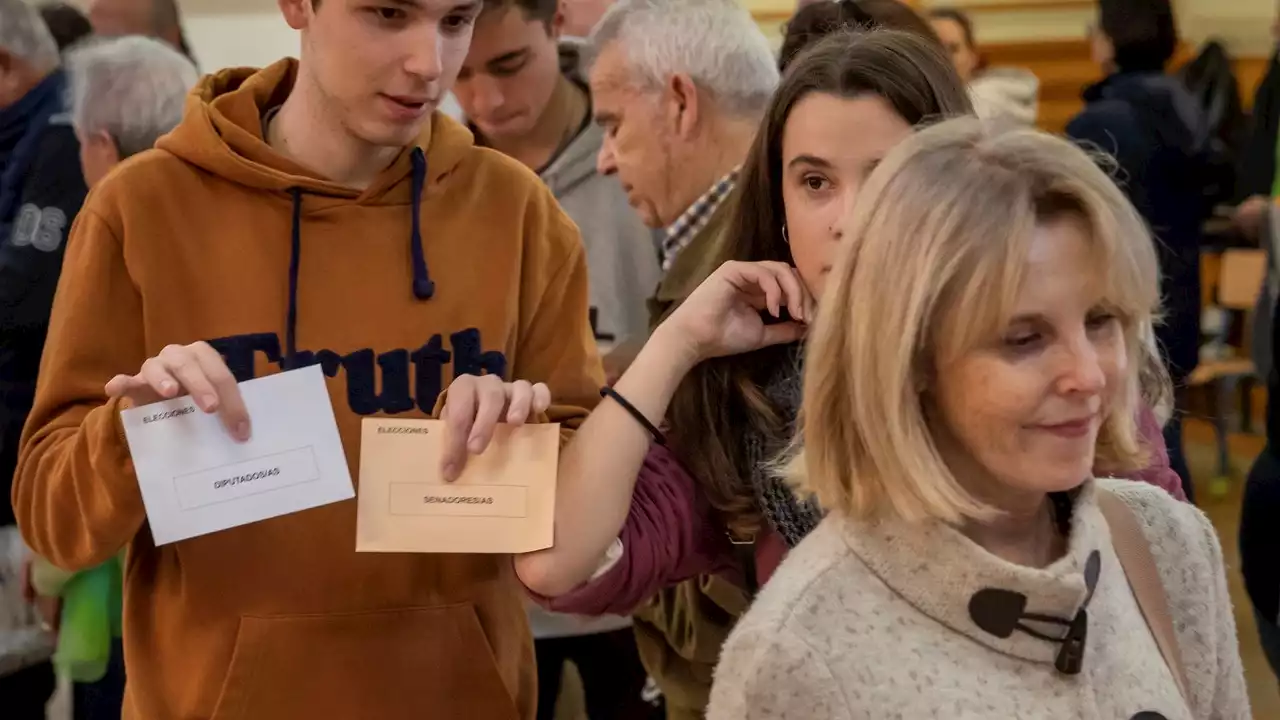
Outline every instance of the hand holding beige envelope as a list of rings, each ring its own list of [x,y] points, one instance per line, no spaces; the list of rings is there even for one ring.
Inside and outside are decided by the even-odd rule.
[[[458,480],[447,484],[440,477],[440,459],[447,426],[442,420],[400,420],[380,418],[363,420],[358,495],[357,552],[477,553],[525,553],[548,548],[553,544],[555,489],[559,449],[559,424],[498,425],[492,444],[483,454],[471,457]]]

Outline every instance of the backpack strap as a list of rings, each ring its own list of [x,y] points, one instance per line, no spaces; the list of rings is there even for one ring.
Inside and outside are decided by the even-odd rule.
[[[1147,540],[1133,511],[1113,492],[1098,487],[1097,492],[1098,505],[1109,527],[1115,552],[1138,605],[1185,702],[1190,703],[1186,672],[1181,657],[1166,594]]]

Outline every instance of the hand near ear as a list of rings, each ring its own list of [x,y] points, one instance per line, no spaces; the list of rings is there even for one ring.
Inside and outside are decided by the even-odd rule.
[[[794,267],[778,262],[728,262],[721,266],[689,296],[655,332],[663,332],[686,346],[695,362],[711,358],[749,352],[765,347],[799,341],[807,332],[807,325],[814,313],[814,303]]]

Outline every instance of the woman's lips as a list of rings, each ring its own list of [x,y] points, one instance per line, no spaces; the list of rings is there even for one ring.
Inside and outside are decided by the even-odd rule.
[[[1075,439],[1087,436],[1093,429],[1097,416],[1088,417],[1054,424],[1042,424],[1033,426],[1037,429],[1065,438]]]

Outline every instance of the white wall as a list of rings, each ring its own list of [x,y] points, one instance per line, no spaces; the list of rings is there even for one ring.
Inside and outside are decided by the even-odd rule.
[[[264,66],[286,56],[297,57],[300,45],[298,33],[288,26],[277,9],[268,12],[214,15],[190,14],[183,18],[188,40],[203,72],[211,72],[225,67],[244,66]]]

